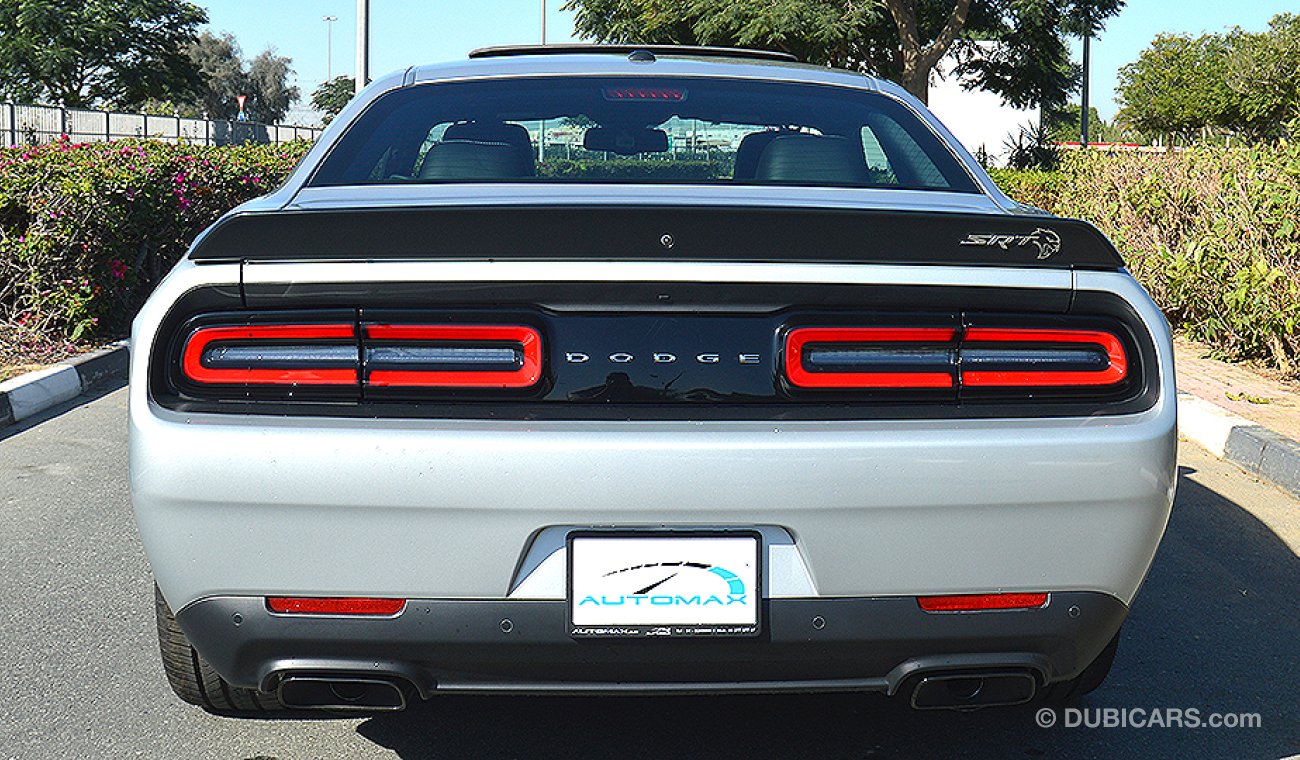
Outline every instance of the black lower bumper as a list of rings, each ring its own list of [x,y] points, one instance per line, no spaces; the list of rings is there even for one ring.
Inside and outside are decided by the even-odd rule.
[[[912,597],[775,599],[764,603],[762,635],[754,639],[577,640],[568,636],[564,601],[472,600],[410,600],[401,615],[389,618],[353,618],[271,613],[261,597],[213,597],[189,604],[175,616],[194,646],[229,683],[274,691],[281,676],[293,672],[342,672],[393,677],[411,682],[425,698],[436,692],[540,692],[571,693],[858,690],[894,692],[906,680],[923,672],[1012,668],[1037,674],[1041,683],[1073,678],[1091,662],[1118,630],[1128,610],[1118,599],[1097,592],[1053,593],[1045,608],[967,613],[926,613]]]

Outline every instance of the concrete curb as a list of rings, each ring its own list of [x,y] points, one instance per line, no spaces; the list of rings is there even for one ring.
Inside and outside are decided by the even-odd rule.
[[[1259,476],[1266,479],[1300,498],[1300,443],[1222,408],[1204,399],[1185,393],[1178,393],[1179,434],[1205,448],[1220,458],[1230,461]]]
[[[125,381],[128,375],[129,361],[129,349],[125,340],[99,350],[61,362],[48,368],[24,374],[0,383],[0,427],[16,423],[73,399],[95,386],[111,381]]]

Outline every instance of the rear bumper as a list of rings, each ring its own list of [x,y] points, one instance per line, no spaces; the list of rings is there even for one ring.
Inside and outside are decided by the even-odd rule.
[[[1128,608],[1112,596],[1086,592],[1054,593],[1045,608],[973,613],[925,613],[912,597],[776,599],[765,602],[762,635],[754,639],[704,640],[573,640],[567,633],[564,602],[508,600],[410,600],[402,613],[388,619],[274,614],[260,597],[214,597],[192,603],[177,613],[177,621],[195,646],[223,677],[234,684],[274,691],[280,678],[289,673],[339,673],[401,679],[414,685],[423,698],[439,692],[568,693],[665,693],[839,690],[896,692],[910,679],[931,672],[1010,670],[1033,673],[1040,684],[1074,677],[1092,661],[1117,632]]]

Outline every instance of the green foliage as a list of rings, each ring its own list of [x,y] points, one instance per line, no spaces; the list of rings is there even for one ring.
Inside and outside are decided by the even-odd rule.
[[[81,144],[63,142],[37,147],[0,148],[0,335],[62,335],[74,340],[121,337],[150,290],[182,255],[195,235],[227,210],[278,185],[310,144],[202,147],[145,141]]]
[[[1137,60],[1120,69],[1117,99],[1123,107],[1119,119],[1148,134],[1178,135],[1190,143],[1198,132],[1213,128],[1254,141],[1279,139],[1289,133],[1289,121],[1300,115],[1300,16],[1282,13],[1271,20],[1269,30],[1255,34],[1236,28],[1222,34],[1184,35],[1159,35]]]
[[[682,181],[727,179],[731,176],[732,160],[728,158],[689,160],[644,160],[632,158],[603,160],[549,159],[538,167],[538,177],[561,179],[579,179],[597,182],[604,180],[633,181],[641,179],[659,181]]]
[[[1156,37],[1149,48],[1143,51],[1138,60],[1120,68],[1116,97],[1123,109],[1123,119],[1139,130],[1151,134],[1176,134],[1188,139],[1207,126],[1228,121],[1233,102],[1233,93],[1226,83],[1228,45],[1221,35],[1204,35],[1196,37],[1163,34]]]
[[[1095,34],[1123,5],[1122,0],[971,0],[963,19],[953,13],[964,6],[959,0],[570,0],[563,7],[576,12],[576,29],[582,36],[606,42],[718,45],[767,49],[792,53],[808,63],[860,70],[897,81],[924,100],[930,72],[945,52],[954,51],[961,63],[956,72],[966,86],[995,91],[1014,106],[1060,103],[1077,82],[1077,69],[1071,64],[1065,38],[1088,28]]]
[[[1066,180],[1060,171],[1022,170],[1003,168],[990,168],[988,172],[996,184],[1006,193],[1020,203],[1046,210],[1050,210],[1058,207],[1062,184]]]
[[[187,49],[188,56],[201,72],[202,85],[193,99],[189,110],[205,114],[210,118],[229,120],[237,118],[239,109],[237,96],[246,95],[245,113],[249,121],[265,123],[279,122],[300,95],[299,89],[287,83],[293,72],[291,59],[276,55],[270,47],[247,62],[243,59],[241,49],[232,34],[215,35],[205,30]]]
[[[1040,120],[1039,124],[1033,128],[1022,127],[1018,133],[1005,141],[1004,146],[1007,150],[1007,163],[1011,168],[1023,170],[1050,170],[1056,168],[1060,158],[1060,152],[1047,128],[1046,123]]]
[[[1108,154],[1087,150],[1065,155],[1060,172],[1048,174],[1001,171],[992,176],[1013,198],[1060,214],[1091,220],[1117,244],[1134,274],[1146,286],[1174,325],[1214,347],[1226,358],[1262,360],[1300,377],[1300,152],[1300,143],[1288,142],[1276,147],[1231,150],[1203,149],[1171,154]]]
[[[1235,96],[1233,115],[1235,122],[1224,125],[1254,137],[1268,139],[1279,137],[1287,132],[1287,121],[1300,116],[1300,15],[1282,14],[1271,19],[1269,31],[1258,34],[1248,34],[1237,32],[1230,36],[1231,50],[1227,67],[1227,82]]]
[[[184,50],[195,38],[195,29],[208,19],[201,8],[183,0],[0,0],[0,96],[23,101],[60,103],[71,107],[101,103],[125,109],[135,107],[151,98],[165,101],[190,92],[199,85],[198,72]]]
[[[341,75],[321,84],[311,95],[311,106],[324,114],[322,122],[327,124],[343,109],[353,96],[355,92],[355,80],[352,76]]]
[[[1081,121],[1082,109],[1079,103],[1069,103],[1045,113],[1046,127],[1050,139],[1055,142],[1079,142],[1081,138]],[[1126,142],[1134,137],[1120,125],[1103,119],[1095,107],[1089,106],[1089,143],[1105,143]]]

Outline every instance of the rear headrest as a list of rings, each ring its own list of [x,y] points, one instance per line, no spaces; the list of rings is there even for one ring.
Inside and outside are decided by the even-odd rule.
[[[755,179],[762,181],[785,182],[803,182],[817,184],[868,184],[870,180],[861,143],[844,137],[803,134],[780,135],[771,141],[760,156]]]
[[[747,134],[738,145],[734,160],[733,175],[733,180],[751,180],[755,178],[760,157],[764,149],[777,137],[790,134],[788,131],[766,130]]]
[[[533,150],[528,130],[523,125],[501,122],[462,122],[450,126],[444,131],[443,141],[467,141],[489,143],[504,143],[516,149],[522,165],[526,167],[525,176],[532,176],[536,173],[533,161]]]
[[[526,168],[516,147],[505,143],[462,140],[437,142],[426,152],[419,174],[420,179],[439,180],[479,180],[514,179],[532,176],[530,161]]]

